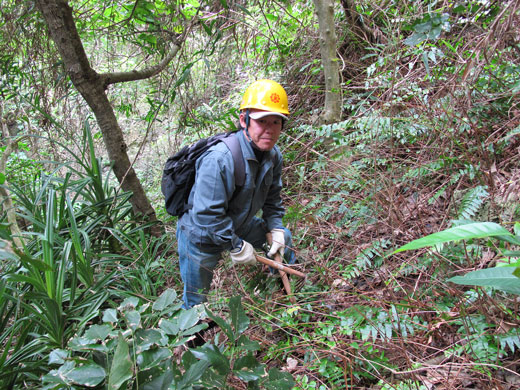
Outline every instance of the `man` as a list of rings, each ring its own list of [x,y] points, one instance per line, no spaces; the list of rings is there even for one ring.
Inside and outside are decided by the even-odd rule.
[[[281,224],[284,213],[280,194],[282,186],[282,156],[276,144],[289,113],[287,95],[282,86],[274,81],[265,79],[254,82],[245,92],[240,108],[240,130],[232,136],[238,137],[245,164],[245,184],[237,189],[235,184],[233,155],[223,141],[212,147],[196,161],[196,177],[188,202],[190,208],[178,221],[177,234],[180,269],[184,285],[184,307],[189,308],[205,301],[213,276],[213,272],[223,251],[229,250],[233,264],[252,265],[256,263],[254,248],[261,248],[266,240],[266,233],[271,232],[273,240],[268,257],[280,252],[288,263],[294,263],[295,255],[291,249],[291,233]],[[262,218],[254,216],[262,209]]]

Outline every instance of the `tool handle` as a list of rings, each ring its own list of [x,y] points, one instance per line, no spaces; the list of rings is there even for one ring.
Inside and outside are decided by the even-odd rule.
[[[301,272],[285,266],[282,264],[273,260],[257,255],[255,255],[257,260],[258,261],[264,264],[285,272],[288,273],[304,278],[307,276],[305,274]]]
[[[286,272],[285,272],[278,267],[277,267],[281,276],[282,282],[291,303],[295,304],[296,302],[295,298],[292,294],[291,286]],[[284,268],[282,258],[278,252],[274,255],[275,261],[274,263]],[[271,246],[273,243],[271,232],[266,234],[267,241]]]

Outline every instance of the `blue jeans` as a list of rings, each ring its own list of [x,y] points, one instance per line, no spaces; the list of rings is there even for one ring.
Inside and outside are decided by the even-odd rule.
[[[221,256],[222,249],[218,248],[205,248],[191,242],[183,230],[177,228],[178,251],[181,277],[184,284],[183,297],[184,303],[183,307],[187,309],[206,301],[208,292],[213,278],[213,272]],[[261,248],[265,242],[267,230],[262,219],[255,217],[252,221],[249,231],[242,239],[250,243],[256,248]],[[284,227],[285,235],[285,243],[286,247],[284,255],[285,261],[290,264],[294,263],[296,258],[292,246],[292,236],[289,230]]]

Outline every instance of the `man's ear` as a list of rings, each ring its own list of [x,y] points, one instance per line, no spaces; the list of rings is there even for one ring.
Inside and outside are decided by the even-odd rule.
[[[241,112],[239,116],[239,119],[241,127],[244,128],[246,127],[245,116],[246,114],[243,112]]]

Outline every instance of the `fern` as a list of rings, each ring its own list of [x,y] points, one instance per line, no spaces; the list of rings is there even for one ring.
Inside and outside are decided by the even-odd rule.
[[[425,164],[420,166],[420,167],[409,170],[403,177],[404,180],[411,178],[422,178],[426,177],[431,174],[439,171],[446,166],[445,161],[443,160],[438,160]]]
[[[515,353],[515,351],[520,349],[520,337],[518,329],[514,328],[508,332],[497,336],[502,351],[505,351],[506,347],[509,347],[511,353]]]
[[[505,144],[509,143],[511,139],[513,139],[516,135],[520,134],[520,126],[517,126],[517,127],[510,131],[502,138],[496,143],[499,144]]]
[[[343,272],[343,278],[347,279],[351,279],[360,276],[362,272],[368,269],[372,268],[376,268],[382,265],[383,260],[382,253],[382,249],[387,249],[390,245],[390,241],[384,239],[379,241],[375,241],[369,248],[362,251],[356,258],[353,263],[349,264]]]
[[[485,199],[489,194],[487,191],[487,186],[477,186],[466,193],[462,199],[458,211],[458,216],[459,218],[468,220],[473,218],[477,213],[482,205]]]
[[[385,311],[375,308],[368,310],[365,314],[365,321],[358,329],[361,339],[366,340],[370,339],[375,340],[379,339],[384,340],[390,340],[395,335],[405,339],[416,334],[417,331],[424,331],[428,329],[428,323],[417,316],[411,316],[404,312],[399,312],[397,307],[392,305],[389,311]]]

